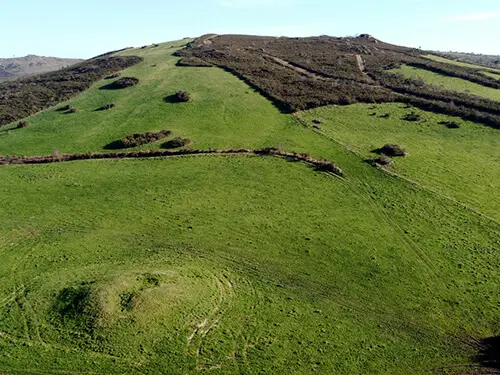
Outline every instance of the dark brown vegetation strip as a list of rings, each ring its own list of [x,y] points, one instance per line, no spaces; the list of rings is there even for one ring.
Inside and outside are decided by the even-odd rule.
[[[457,116],[500,129],[500,102],[462,93],[444,90],[427,84],[421,80],[409,79],[401,75],[389,72],[389,70],[405,64],[468,80],[489,87],[500,87],[500,83],[496,80],[485,76],[475,69],[433,62],[421,57],[423,51],[388,44],[366,35],[356,38],[337,38],[325,36],[308,38],[283,38],[234,35],[203,36],[176,53],[183,58],[178,65],[201,66],[200,61],[222,68],[243,80],[267,97],[283,112],[292,112],[330,104],[344,105],[359,102],[371,103],[392,102],[403,102],[425,110]]]
[[[142,58],[134,56],[111,56],[113,57],[96,58],[58,71],[6,82],[0,84],[0,126],[8,124],[26,117],[71,98],[87,89],[95,82],[106,76],[134,65],[142,61]]]
[[[146,158],[180,156],[184,155],[235,154],[251,154],[265,156],[272,156],[281,157],[290,161],[303,162],[315,168],[316,170],[329,173],[340,176],[344,176],[342,170],[335,164],[329,160],[321,159],[317,159],[305,153],[286,152],[279,149],[270,147],[261,149],[230,149],[220,150],[216,149],[202,150],[192,149],[170,150],[145,150],[129,152],[97,153],[67,154],[40,156],[0,156],[0,165],[19,164],[43,164],[81,160],[102,159]]]

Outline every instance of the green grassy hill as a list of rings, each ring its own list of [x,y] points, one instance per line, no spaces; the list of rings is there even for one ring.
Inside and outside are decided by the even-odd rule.
[[[281,114],[272,103],[235,76],[216,67],[180,67],[172,53],[187,41],[122,51],[121,55],[141,56],[145,60],[120,74],[140,79],[139,85],[120,90],[101,90],[109,81],[101,80],[80,96],[27,118],[29,126],[18,129],[16,123],[0,129],[0,154],[21,156],[105,151],[108,144],[130,134],[169,129],[175,136],[192,139],[191,149],[276,147],[284,151],[306,153],[335,162],[344,172],[343,178],[316,170],[307,164],[270,156],[213,154],[156,158],[78,161],[40,165],[0,165],[0,362],[0,372],[10,374],[90,373],[95,374],[443,374],[477,373],[497,348],[477,343],[499,335],[500,223],[498,129],[456,118],[411,108],[401,103],[330,106],[292,114]],[[375,167],[365,161],[378,157],[371,150],[393,142],[405,148],[409,156],[394,159],[392,166]],[[190,102],[173,103],[163,100],[179,90],[190,92]],[[75,113],[61,113],[55,109],[68,104],[77,109]],[[137,149],[159,149],[165,139]],[[418,121],[401,120],[411,113],[421,115]],[[94,111],[111,102],[117,106],[107,111]],[[457,123],[459,128],[448,128],[442,123]]]

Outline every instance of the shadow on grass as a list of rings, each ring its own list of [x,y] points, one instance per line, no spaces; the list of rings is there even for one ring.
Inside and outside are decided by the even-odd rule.
[[[104,149],[107,150],[117,150],[124,149],[127,147],[124,147],[123,142],[120,140],[116,140],[104,146]]]
[[[478,353],[475,358],[475,361],[479,363],[481,366],[495,369],[500,370],[500,336],[487,338],[480,340],[478,344],[479,348]]]

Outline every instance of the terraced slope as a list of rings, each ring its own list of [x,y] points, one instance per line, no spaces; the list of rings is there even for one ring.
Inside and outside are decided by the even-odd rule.
[[[178,67],[172,53],[184,42],[174,42],[120,53],[140,56],[145,60],[121,74],[140,79],[137,85],[120,90],[99,90],[109,81],[100,81],[70,103],[78,112],[63,114],[52,108],[27,119],[31,125],[14,130],[10,125],[0,138],[0,154],[31,155],[74,152],[116,152],[103,147],[129,134],[169,129],[175,136],[191,138],[191,149],[276,147],[285,152],[302,152],[333,161],[345,172],[343,178],[319,171],[306,164],[271,156],[247,155],[192,155],[150,159],[87,160],[38,165],[0,165],[0,284],[0,371],[10,374],[67,373],[124,374],[256,374],[332,374],[459,374],[493,370],[481,366],[494,366],[496,346],[483,339],[499,336],[499,246],[498,200],[487,192],[497,189],[496,161],[498,148],[495,129],[394,104],[329,107],[292,115],[280,113],[269,101],[229,73],[217,68]],[[384,170],[366,163],[370,149],[390,142],[402,144],[410,154]],[[165,99],[180,89],[190,92],[190,102],[175,103]],[[427,121],[408,122],[397,119],[414,111]],[[130,150],[159,149],[164,140]],[[458,130],[446,128],[440,121],[460,121]],[[94,110],[112,102],[116,106],[103,112]],[[443,165],[451,171],[452,177],[444,177]]]

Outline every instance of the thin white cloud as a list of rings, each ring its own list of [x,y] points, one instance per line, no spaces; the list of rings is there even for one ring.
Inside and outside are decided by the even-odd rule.
[[[448,17],[444,18],[445,21],[454,22],[468,21],[487,20],[495,19],[500,18],[500,12],[493,12],[472,13]]]
[[[218,0],[217,2],[219,6],[231,8],[257,8],[270,7],[291,5],[296,2],[293,0]]]

